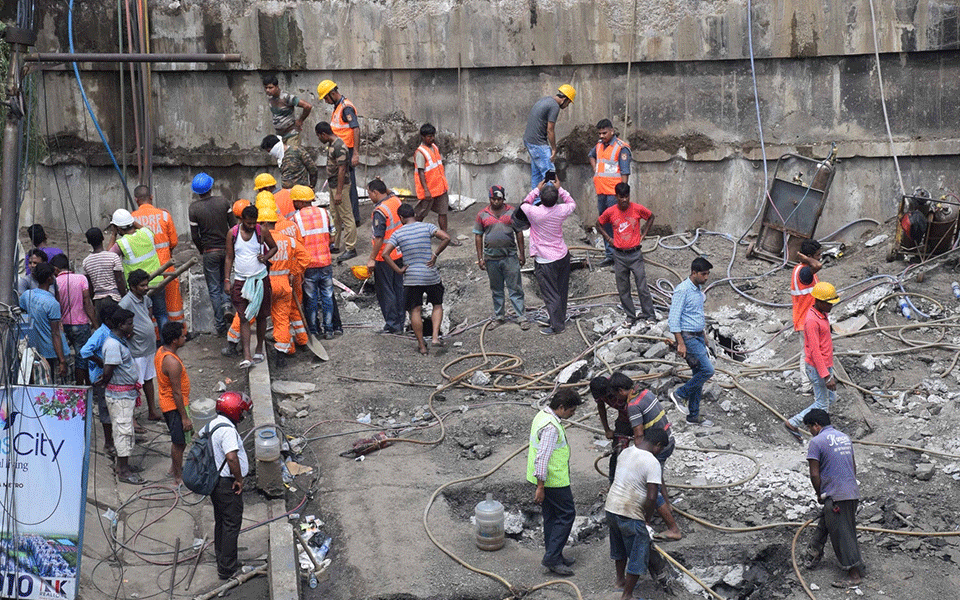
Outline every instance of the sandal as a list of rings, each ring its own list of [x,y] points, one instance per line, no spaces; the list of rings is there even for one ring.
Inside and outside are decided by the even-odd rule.
[[[831,583],[831,587],[842,589],[852,589],[859,588],[861,582],[854,583],[847,580],[837,580]]]
[[[463,244],[463,242],[456,238],[451,238],[449,245],[455,247],[461,247]]]
[[[798,443],[803,444],[803,438],[801,432],[797,429],[791,426],[790,422],[784,422],[784,427],[787,431]]]
[[[135,473],[130,473],[127,475],[119,478],[120,482],[129,484],[134,485],[143,485],[146,483],[144,479]]]
[[[132,473],[139,473],[143,472],[143,468],[142,466],[132,465],[128,465],[128,470]]]
[[[238,364],[238,368],[243,369],[247,369],[251,368],[254,364],[252,361],[244,359]]]
[[[253,355],[253,362],[254,364],[258,364],[264,361],[266,359],[265,358],[264,354],[258,353],[257,353]]]

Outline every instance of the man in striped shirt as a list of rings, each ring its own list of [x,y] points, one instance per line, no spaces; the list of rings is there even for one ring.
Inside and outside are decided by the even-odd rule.
[[[679,356],[685,359],[692,372],[691,380],[668,394],[681,413],[685,415],[688,423],[712,426],[712,421],[704,418],[699,413],[703,385],[713,376],[714,370],[705,341],[705,324],[703,284],[708,280],[712,264],[701,256],[692,261],[690,276],[678,285],[674,291],[668,318],[669,329],[674,335]]]
[[[91,253],[82,262],[81,271],[88,279],[94,305],[95,312],[98,316],[104,304],[110,302],[116,305],[127,292],[121,258],[115,253],[103,249],[104,236],[101,229],[94,227],[86,231],[86,238],[92,249]]]

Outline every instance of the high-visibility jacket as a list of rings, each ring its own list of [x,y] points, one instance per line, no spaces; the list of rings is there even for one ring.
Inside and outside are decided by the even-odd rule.
[[[161,265],[169,261],[172,255],[173,249],[177,246],[178,240],[176,227],[169,212],[149,204],[139,206],[132,214],[136,221],[153,232],[154,236],[154,243]],[[173,271],[172,267],[167,271]]]
[[[290,196],[290,188],[282,188],[274,193],[274,198],[279,214],[287,219],[292,219],[296,211]]]
[[[116,241],[122,253],[122,261],[125,280],[133,270],[141,269],[150,274],[160,269],[161,265],[154,243],[154,235],[151,229],[142,227],[132,233],[124,235]],[[149,284],[159,284],[164,276],[158,275],[151,280]]]
[[[392,234],[403,225],[402,221],[398,213],[398,209],[401,204],[401,200],[395,195],[391,195],[379,203],[374,209],[374,213],[378,212],[386,218],[386,229],[383,238],[384,243],[389,240]],[[402,256],[399,247],[395,247],[390,255],[393,260],[396,260]],[[376,261],[383,261],[383,246],[381,246],[376,257]]]
[[[313,206],[306,206],[298,211],[294,218],[307,251],[311,259],[309,268],[326,267],[332,263],[330,248],[330,218],[328,213],[324,208]]]
[[[425,160],[424,174],[431,197],[437,197],[448,191],[448,183],[446,177],[441,155],[435,143],[428,147],[421,145],[418,147],[416,152],[422,155]],[[416,194],[419,199],[423,199],[426,195],[424,191],[418,171],[415,162],[414,174]]]
[[[356,129],[351,127],[349,123],[345,121],[342,114],[345,107],[352,107],[356,113],[355,107],[346,97],[341,96],[341,99],[334,109],[331,117],[330,124],[334,134],[341,139],[348,148],[355,148],[357,139]]]
[[[799,278],[800,270],[807,265],[800,263],[794,267],[791,280],[791,294],[793,306],[793,319],[795,332],[804,330],[804,322],[809,309],[815,304],[815,299],[812,295],[812,290],[819,280],[814,273],[812,282],[808,285],[803,284]]]
[[[624,147],[629,149],[629,145],[616,136],[606,148],[602,142],[598,143],[596,147],[596,162],[595,173],[593,178],[597,195],[614,195],[616,185],[621,182],[621,175],[619,163],[620,152]]]
[[[535,473],[535,460],[540,440],[539,436],[540,430],[546,426],[554,426],[558,431],[557,447],[551,455],[548,462],[547,478],[544,483],[544,487],[554,488],[570,486],[569,465],[570,450],[566,438],[564,428],[559,419],[552,413],[542,410],[534,417],[531,427],[529,442],[527,468],[527,480],[531,483],[537,484]]]
[[[276,221],[273,231],[279,232],[295,239],[303,245],[304,241],[298,227],[295,221],[291,220],[295,217],[296,213],[294,211],[294,215],[289,218],[282,216]]]
[[[281,289],[290,290],[289,274],[299,276],[308,268],[312,261],[311,257],[303,243],[298,243],[296,239],[274,230],[272,234],[277,245],[277,251],[271,259],[270,274],[271,280],[271,288],[275,291]]]

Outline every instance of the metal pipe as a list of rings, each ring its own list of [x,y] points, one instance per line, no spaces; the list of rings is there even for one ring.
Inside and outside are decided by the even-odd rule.
[[[162,289],[173,280],[179,277],[183,272],[187,270],[198,262],[199,258],[195,256],[179,267],[175,271],[165,274],[165,278],[155,287],[150,288],[148,294],[152,296]],[[172,260],[167,264],[173,264]]]
[[[207,542],[208,536],[205,536],[202,541],[197,552],[195,559],[188,574],[184,591],[188,591],[193,579],[205,547]]]
[[[8,105],[7,116],[3,134],[2,186],[0,186],[0,215],[2,219],[0,226],[0,303],[11,306],[16,305],[15,287],[17,272],[17,259],[16,254],[19,218],[18,195],[18,184],[20,180],[18,142],[21,138],[23,125],[22,119],[19,76],[23,53],[28,48],[22,43],[11,43],[9,64],[7,74],[6,97]]]
[[[176,581],[177,566],[179,561],[181,539],[178,536],[175,541],[174,558],[171,571],[171,575],[168,600],[173,600],[174,594],[174,589]]]
[[[157,63],[191,63],[195,62],[220,63],[236,63],[241,62],[240,54],[156,53],[34,53],[23,56],[27,62],[49,62],[56,63],[85,62],[102,63],[106,62],[125,63],[136,63],[140,62]]]

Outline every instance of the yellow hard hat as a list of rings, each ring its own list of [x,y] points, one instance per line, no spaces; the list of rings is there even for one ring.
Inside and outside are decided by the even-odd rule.
[[[327,79],[320,82],[317,87],[317,93],[319,98],[322,99],[324,98],[332,91],[337,87],[337,84],[331,80]]]
[[[560,93],[568,99],[573,103],[575,99],[576,95],[576,89],[571,85],[567,84],[563,84],[558,88],[558,92]]]
[[[242,210],[253,203],[246,199],[239,199],[233,204],[232,209],[233,214],[238,218],[241,218]]]
[[[831,304],[837,304],[840,300],[834,285],[826,282],[819,282],[814,287],[811,294],[815,299],[827,302]]]
[[[279,219],[278,211],[275,205],[266,205],[262,206],[258,206],[258,222],[277,222]]]
[[[268,173],[260,173],[255,177],[254,188],[255,190],[259,190],[267,188],[271,188],[275,187],[277,183],[274,177]]]
[[[313,189],[307,186],[301,185],[294,185],[290,192],[290,197],[292,201],[301,201],[312,202],[315,198],[315,193]]]
[[[371,276],[369,268],[365,265],[357,265],[351,267],[352,273],[356,279],[361,280],[366,280]]]
[[[266,207],[271,207],[276,209],[276,204],[274,196],[271,192],[267,191],[262,191],[257,194],[256,199],[255,205],[259,210]]]

